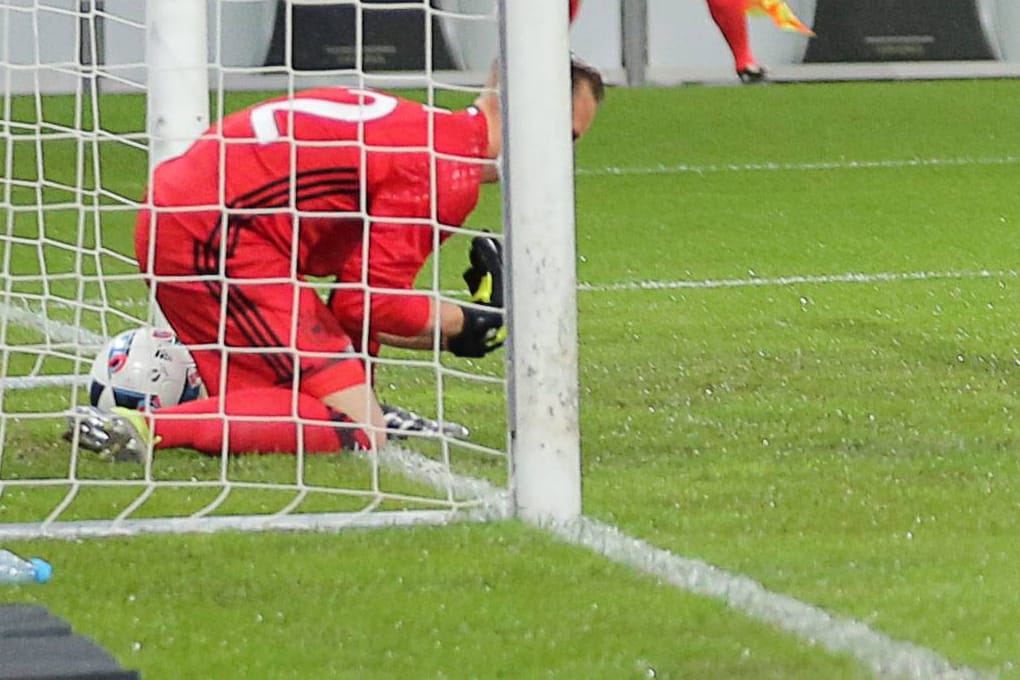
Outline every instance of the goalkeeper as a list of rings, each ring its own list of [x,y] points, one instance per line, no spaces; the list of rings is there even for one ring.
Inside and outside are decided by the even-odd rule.
[[[440,347],[462,357],[482,357],[500,346],[505,333],[491,258],[484,272],[477,252],[471,274],[479,304],[458,305],[413,292],[414,279],[437,245],[445,241],[476,206],[481,183],[499,179],[494,161],[502,150],[499,94],[489,88],[467,109],[451,113],[379,91],[334,87],[311,90],[255,104],[218,122],[184,153],[157,166],[136,226],[136,255],[162,311],[182,342],[190,347],[210,397],[161,409],[154,418],[123,410],[110,414],[87,407],[70,419],[83,446],[117,458],[141,458],[150,446],[192,448],[213,455],[249,452],[334,452],[342,448],[375,448],[386,442],[385,421],[358,350],[377,351],[380,344],[409,348],[431,348],[438,334]],[[589,129],[604,91],[598,72],[579,62],[572,63],[574,137]],[[305,277],[335,277],[338,285],[329,308]]]

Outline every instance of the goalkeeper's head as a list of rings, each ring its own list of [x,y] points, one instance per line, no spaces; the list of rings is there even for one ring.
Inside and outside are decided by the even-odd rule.
[[[585,134],[591,126],[599,107],[605,96],[605,87],[602,76],[596,68],[577,58],[572,56],[571,68],[572,108],[573,112],[572,133],[575,141]],[[474,102],[474,107],[484,114],[489,124],[489,142],[487,153],[488,158],[497,158],[502,151],[501,122],[501,108],[497,83],[500,64],[494,63],[491,77],[483,91]],[[483,181],[490,182],[498,181],[498,172],[494,169],[487,173]]]
[[[573,56],[571,63],[571,78],[573,98],[573,138],[576,140],[586,133],[593,123],[599,106],[605,98],[605,87],[603,79],[600,73],[596,68]]]

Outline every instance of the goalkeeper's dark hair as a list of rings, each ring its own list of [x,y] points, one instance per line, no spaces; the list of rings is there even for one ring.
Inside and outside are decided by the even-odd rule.
[[[580,84],[584,83],[588,84],[589,88],[597,103],[601,103],[605,97],[605,85],[601,73],[593,66],[575,56],[571,56],[571,75],[572,89],[576,92]]]

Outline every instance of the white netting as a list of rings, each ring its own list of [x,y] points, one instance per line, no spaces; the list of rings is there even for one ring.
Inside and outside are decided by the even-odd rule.
[[[93,356],[109,336],[157,318],[134,256],[134,221],[147,182],[150,140],[146,132],[146,4],[138,0],[0,0],[0,383],[0,535],[87,534],[133,531],[287,528],[447,520],[460,514],[503,515],[507,479],[505,410],[501,360],[457,361],[435,352],[385,352],[375,366],[379,399],[434,418],[463,422],[473,430],[467,442],[441,437],[412,438],[381,455],[207,457],[184,451],[159,452],[150,465],[123,465],[99,460],[61,440],[68,412],[89,400],[85,382]],[[409,96],[458,107],[467,103],[485,76],[464,53],[464,35],[494,35],[493,2],[277,2],[273,0],[208,0],[211,119],[271,95],[323,84],[421,88]],[[467,239],[453,238],[420,279],[438,299],[454,299],[466,258]],[[299,37],[319,25],[333,31],[335,41]]]

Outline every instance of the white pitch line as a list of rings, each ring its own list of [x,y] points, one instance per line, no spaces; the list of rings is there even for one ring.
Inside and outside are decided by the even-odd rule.
[[[1020,270],[974,270],[968,271],[882,272],[871,273],[857,272],[811,275],[795,275],[763,278],[755,276],[737,279],[671,280],[655,280],[620,282],[604,284],[579,282],[576,289],[580,292],[616,292],[650,290],[695,289],[782,286],[798,284],[865,283],[959,279],[1017,278],[1020,274]],[[11,307],[0,303],[0,319],[9,314],[14,321],[34,327],[39,325],[38,314],[24,309]],[[103,338],[86,330],[74,331],[72,326],[64,324],[65,328],[59,335],[64,338],[75,332],[82,334],[92,344],[101,344]],[[148,300],[125,299],[118,302],[119,307],[140,307],[148,305]],[[461,289],[445,289],[438,292],[444,297],[463,298],[468,293]],[[101,304],[101,300],[87,300],[88,304],[96,306]],[[61,323],[50,321],[54,329],[60,330]]]
[[[101,336],[86,329],[77,327],[58,321],[45,319],[41,312],[25,307],[0,303],[0,321],[9,322],[39,331],[49,338],[57,342],[71,342],[79,344],[101,344],[105,339]]]
[[[974,270],[970,271],[881,272],[871,273],[858,272],[812,275],[795,275],[763,278],[754,276],[738,279],[670,280],[657,280],[621,282],[603,284],[579,282],[576,289],[580,292],[616,292],[649,290],[702,289],[783,286],[798,284],[861,283],[962,279],[1014,278],[1020,276],[1020,270]],[[456,298],[466,296],[466,291],[459,289],[447,289],[439,291],[442,296]],[[141,306],[149,302],[140,300],[126,300],[119,302],[121,306]]]
[[[619,528],[585,517],[574,520],[541,522],[538,526],[568,543],[582,547],[695,595],[721,600],[731,608],[750,618],[779,628],[806,642],[820,645],[832,653],[850,655],[880,678],[898,678],[906,680],[981,680],[987,675],[972,669],[954,665],[931,650],[912,643],[895,640],[873,630],[861,621],[837,616],[787,595],[770,591],[750,577],[732,573],[703,561],[680,556],[623,533]],[[404,448],[389,447],[379,454],[381,463],[407,476],[459,497],[487,498],[492,505],[486,514],[492,518],[508,517],[512,511],[507,493],[482,480],[453,473],[438,462]]]
[[[544,527],[567,542],[583,546],[616,562],[627,565],[690,593],[719,600],[750,618],[775,626],[807,642],[819,645],[832,653],[852,656],[879,678],[899,678],[909,680],[979,680],[990,676],[976,670],[953,664],[931,650],[909,642],[897,641],[873,630],[861,621],[837,616],[787,595],[770,591],[750,577],[732,573],[703,561],[680,556],[627,535],[617,528],[586,517],[568,522],[549,522]]]
[[[38,376],[14,377],[9,377],[4,380],[4,387],[11,390],[24,389],[36,389],[45,387],[86,386],[89,384],[89,376],[85,375],[36,375]]]
[[[1020,163],[1020,157],[1006,156],[995,158],[947,158],[868,160],[846,160],[822,162],[785,163],[775,162],[746,163],[742,164],[712,164],[702,165],[690,164],[658,165],[633,167],[609,166],[598,168],[580,168],[575,171],[577,176],[589,176],[594,177],[611,176],[694,174],[704,174],[734,172],[779,172],[892,169],[938,167],[988,166],[1011,165]]]
[[[846,273],[826,275],[798,275],[762,278],[648,281],[621,282],[605,284],[581,283],[577,285],[580,292],[611,292],[684,289],[704,289],[783,286],[799,284],[868,283],[907,281],[982,279],[1003,278],[1014,278],[1020,275],[1019,270],[976,270],[972,271],[950,271],[863,273]]]
[[[512,518],[512,502],[506,489],[500,489],[484,480],[454,473],[447,465],[396,444],[389,444],[377,453],[380,465],[399,472],[406,477],[426,484],[438,490],[446,492],[454,499],[484,499],[484,506],[474,513],[480,518],[492,520]],[[371,455],[359,452],[358,456],[367,461],[371,461]]]

